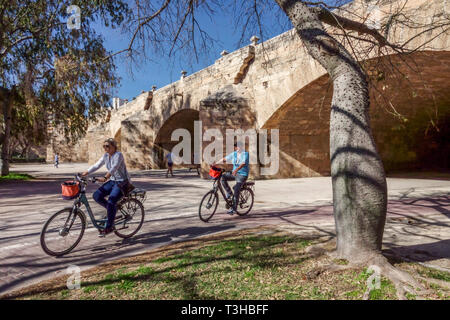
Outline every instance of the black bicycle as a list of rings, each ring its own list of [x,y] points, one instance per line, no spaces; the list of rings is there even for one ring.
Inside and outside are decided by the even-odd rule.
[[[83,237],[87,223],[85,214],[80,208],[83,203],[95,228],[101,230],[106,227],[107,217],[100,219],[96,219],[90,207],[86,193],[87,179],[77,174],[74,181],[79,183],[80,190],[74,201],[73,206],[64,208],[50,217],[43,227],[40,236],[40,240],[42,248],[48,255],[55,256],[61,256],[69,253],[76,247]],[[121,238],[130,238],[138,232],[144,221],[145,210],[142,203],[146,200],[146,190],[136,188],[121,199],[117,204],[117,211],[114,223],[115,228],[114,233]],[[94,177],[89,180],[94,183],[98,180]]]
[[[226,198],[226,194],[220,181],[221,177],[226,170],[220,168],[220,172],[218,176],[214,178],[213,186],[212,190],[211,190],[204,195],[200,203],[199,210],[199,216],[202,221],[207,222],[212,218],[216,211],[218,206],[219,200],[218,192],[219,190],[225,202],[226,209],[230,209],[233,205],[234,197]],[[243,216],[249,213],[253,206],[254,200],[254,181],[246,181],[242,186],[239,195],[239,202],[237,206],[237,215]]]

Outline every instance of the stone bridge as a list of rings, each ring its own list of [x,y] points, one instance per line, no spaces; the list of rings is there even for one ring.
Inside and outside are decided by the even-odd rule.
[[[292,30],[262,43],[257,43],[258,39],[252,38],[251,44],[227,55],[225,51],[214,64],[189,76],[183,75],[180,80],[159,89],[143,93],[111,113],[107,122],[90,127],[86,139],[88,146],[88,159],[90,164],[100,158],[102,142],[106,137],[116,137],[129,167],[143,169],[164,167],[164,154],[179,142],[170,141],[173,129],[184,128],[193,134],[195,120],[202,120],[202,133],[208,128],[218,128],[223,132],[228,128],[279,129],[280,164],[278,173],[270,178],[315,176],[328,175],[330,171],[329,148],[329,122],[332,91],[332,84],[325,70],[309,56],[296,33]],[[450,67],[449,34],[436,30],[423,33],[423,28],[391,28],[388,38],[392,43],[399,43],[416,36],[407,46],[414,49],[420,44],[427,43],[412,54],[399,56],[394,54],[378,57],[375,49],[364,55],[361,61],[371,81],[371,121],[376,141],[387,171],[407,167],[418,168],[439,159],[438,150],[442,149],[442,131],[432,129],[437,122],[449,124],[450,104]],[[428,22],[440,19],[450,14],[450,2],[439,0],[409,0],[404,9],[417,22]],[[387,1],[374,13],[381,19],[387,19],[404,1],[392,1]],[[358,0],[346,6],[350,12],[363,12],[368,9]],[[366,47],[348,47],[352,50],[361,51]],[[253,176],[258,177],[258,170],[252,169]],[[427,133],[438,132],[430,137]],[[436,159],[429,156],[435,152]]]

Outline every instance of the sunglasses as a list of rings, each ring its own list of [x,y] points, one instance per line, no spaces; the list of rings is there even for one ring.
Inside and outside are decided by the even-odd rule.
[[[109,148],[111,146],[109,145],[103,145],[104,148]]]

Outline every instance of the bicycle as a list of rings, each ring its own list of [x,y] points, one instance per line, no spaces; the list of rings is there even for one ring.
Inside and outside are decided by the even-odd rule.
[[[74,176],[79,185],[79,192],[76,196],[72,207],[65,207],[51,216],[44,225],[40,235],[40,240],[41,246],[45,253],[51,256],[62,256],[69,253],[78,245],[82,238],[87,225],[85,213],[81,209],[81,205],[84,205],[94,227],[100,230],[105,229],[108,218],[96,219],[92,211],[86,196],[87,179],[78,174]],[[142,202],[146,200],[146,190],[136,188],[121,199],[117,204],[117,211],[114,223],[115,228],[114,233],[119,237],[124,238],[129,238],[136,234],[143,224],[145,212]],[[94,177],[89,180],[94,183],[98,180]],[[62,249],[54,248],[56,247],[62,247]]]
[[[219,199],[218,194],[219,190],[225,202],[226,209],[232,208],[234,199],[233,195],[227,199],[222,185],[220,181],[221,177],[226,170],[220,168],[220,172],[218,176],[214,178],[213,188],[208,192],[204,195],[200,203],[199,210],[199,216],[202,221],[207,222],[212,218],[216,211],[218,206]],[[240,191],[239,198],[239,202],[237,208],[237,215],[243,216],[249,213],[253,206],[254,200],[254,181],[246,181],[242,186]],[[202,211],[203,206],[202,206],[205,202],[205,207]],[[212,209],[212,212],[208,212],[209,209]]]

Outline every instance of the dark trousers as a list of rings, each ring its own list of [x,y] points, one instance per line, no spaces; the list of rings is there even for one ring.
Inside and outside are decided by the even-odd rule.
[[[238,174],[234,176],[229,172],[225,172],[221,177],[221,181],[224,188],[228,194],[231,194],[231,189],[227,181],[231,181],[235,179],[236,183],[233,188],[234,193],[234,197],[233,208],[236,212],[237,208],[237,206],[239,199],[239,195],[241,188],[247,179],[249,177]]]
[[[94,200],[101,205],[107,209],[107,222],[106,227],[108,228],[113,226],[114,221],[117,209],[116,205],[118,201],[122,198],[123,194],[119,186],[119,182],[114,181],[110,180],[102,185],[93,195]],[[107,195],[109,195],[108,200],[104,200]]]

